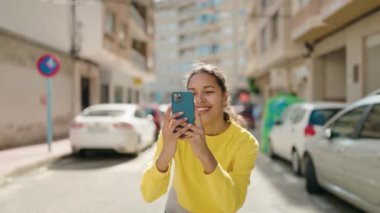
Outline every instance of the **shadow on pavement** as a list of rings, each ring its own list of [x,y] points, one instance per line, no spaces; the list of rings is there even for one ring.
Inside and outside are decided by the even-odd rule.
[[[116,165],[125,163],[135,158],[135,156],[124,154],[120,154],[112,151],[104,150],[88,150],[84,156],[80,156],[72,155],[65,156],[56,161],[48,167],[48,169],[55,170],[89,170],[98,169],[115,166]]]
[[[305,199],[310,201],[316,208],[324,212],[332,210],[332,212],[340,212],[359,213],[364,212],[359,209],[344,201],[334,195],[327,192],[323,193],[319,195],[311,195],[306,192],[305,187],[305,178],[297,176],[293,174],[290,163],[280,158],[272,159],[266,155],[260,152],[258,159],[256,163],[256,167],[266,176],[269,182],[271,182],[279,192],[283,194],[282,198],[283,197],[287,199],[289,203],[296,205],[302,206],[309,205],[309,202],[305,202]],[[322,201],[325,205],[321,204]]]

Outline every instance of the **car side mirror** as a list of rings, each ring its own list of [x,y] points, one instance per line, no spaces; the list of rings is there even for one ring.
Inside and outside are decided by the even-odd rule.
[[[324,137],[327,139],[331,139],[332,137],[332,132],[330,128],[326,128],[324,131]]]
[[[281,120],[277,120],[275,123],[275,125],[282,125],[282,121]]]

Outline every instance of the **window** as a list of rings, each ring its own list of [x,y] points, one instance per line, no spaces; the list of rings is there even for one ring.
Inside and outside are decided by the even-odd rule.
[[[291,118],[292,114],[294,110],[294,107],[287,107],[283,112],[282,114],[281,121],[283,124],[288,123],[290,123],[292,119]]]
[[[127,103],[132,103],[132,94],[133,92],[131,88],[128,88],[127,93],[128,93],[127,98]]]
[[[146,117],[145,112],[144,110],[140,109],[136,109],[135,113],[135,117],[139,118],[143,118]]]
[[[296,124],[300,122],[303,118],[305,114],[305,110],[300,108],[295,108],[292,113],[291,118],[293,124]]]
[[[122,23],[120,26],[120,30],[118,35],[119,39],[119,40],[121,43],[125,43],[126,41],[127,27],[125,23]]]
[[[363,138],[373,138],[380,139],[380,104],[378,104],[374,106],[369,115],[366,121],[360,134],[360,137]]]
[[[332,136],[335,137],[353,137],[355,129],[367,106],[363,106],[352,110],[343,115],[335,121],[332,125]]]
[[[267,48],[268,43],[267,38],[268,40],[267,35],[267,27],[264,27],[261,31],[261,41],[260,39],[261,45],[261,52],[265,52]]]
[[[126,113],[125,112],[121,110],[113,110],[111,109],[107,110],[93,109],[91,110],[86,111],[81,115],[88,117],[116,117],[121,116]]]
[[[115,15],[112,11],[108,10],[107,9],[106,15],[105,28],[105,32],[108,34],[113,34],[115,30]]]
[[[267,0],[261,0],[261,6],[262,10],[265,10],[267,6]]]
[[[218,44],[214,44],[212,45],[211,46],[211,54],[216,54],[219,50],[219,45]]]
[[[134,102],[138,104],[139,102],[139,90],[135,90],[135,96],[136,102]]]
[[[108,103],[109,101],[109,86],[106,84],[102,84],[101,87],[101,103]]]
[[[123,94],[122,87],[118,86],[116,87],[115,88],[114,99],[115,103],[122,103],[123,101]]]
[[[303,7],[308,4],[310,0],[299,0],[299,3],[301,7]]]
[[[339,109],[319,109],[317,110],[313,110],[310,116],[309,120],[309,124],[313,125],[317,125],[322,126],[333,116],[338,112],[341,110]]]
[[[279,23],[278,25],[279,17],[279,13],[278,11],[272,16],[271,21],[271,40],[274,41],[278,39],[278,31]]]

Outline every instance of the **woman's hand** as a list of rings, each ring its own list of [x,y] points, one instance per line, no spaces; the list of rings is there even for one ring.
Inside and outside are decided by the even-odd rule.
[[[159,171],[166,172],[169,166],[169,163],[174,156],[176,151],[176,147],[178,138],[183,134],[189,130],[191,126],[187,123],[187,119],[177,119],[184,113],[176,113],[171,116],[171,106],[169,106],[166,112],[163,124],[162,130],[163,144],[163,148],[158,159],[157,160],[156,165]]]
[[[191,145],[194,153],[200,160],[204,168],[204,173],[208,174],[212,173],[215,169],[217,165],[217,162],[211,151],[209,149],[206,142],[205,133],[201,119],[200,115],[199,115],[198,111],[195,110],[196,121],[196,125],[191,127],[189,131],[185,132],[186,136],[185,140],[189,142]]]

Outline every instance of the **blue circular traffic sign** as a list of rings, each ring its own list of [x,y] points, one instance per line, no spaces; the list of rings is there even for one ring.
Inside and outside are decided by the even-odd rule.
[[[41,56],[37,62],[37,66],[39,73],[43,76],[48,78],[52,77],[57,74],[60,68],[60,62],[58,58],[53,55],[49,54],[44,54],[46,55]]]

